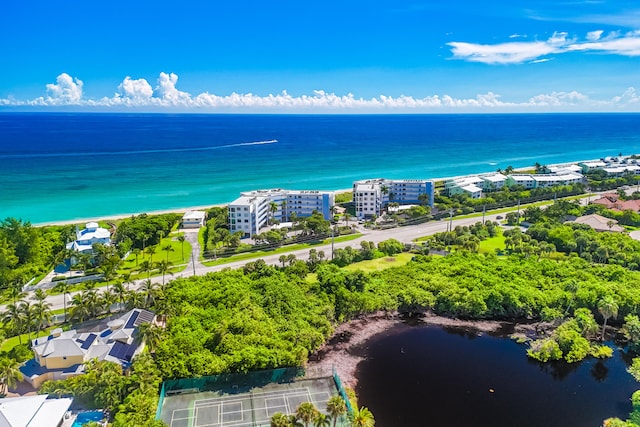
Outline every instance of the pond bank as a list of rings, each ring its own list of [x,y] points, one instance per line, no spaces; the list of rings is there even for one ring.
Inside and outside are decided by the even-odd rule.
[[[534,338],[540,329],[540,324],[520,324],[504,321],[482,320],[466,320],[456,319],[439,316],[429,312],[418,317],[404,318],[396,312],[378,312],[362,316],[342,324],[337,327],[332,337],[317,351],[310,355],[307,366],[312,369],[330,369],[334,366],[341,379],[346,386],[355,389],[357,385],[356,372],[358,363],[367,358],[367,340],[400,324],[431,325],[468,329],[468,333],[482,333],[506,335],[515,335]]]

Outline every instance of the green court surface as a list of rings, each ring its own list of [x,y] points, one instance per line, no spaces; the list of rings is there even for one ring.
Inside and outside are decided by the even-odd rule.
[[[255,427],[270,426],[270,418],[277,412],[293,414],[301,403],[310,402],[321,412],[326,413],[327,401],[339,392],[333,377],[308,379],[296,379],[290,382],[272,383],[252,388],[248,390],[244,387],[240,390],[233,387],[215,391],[202,391],[194,389],[173,390],[165,394],[160,411],[160,419],[171,427]]]

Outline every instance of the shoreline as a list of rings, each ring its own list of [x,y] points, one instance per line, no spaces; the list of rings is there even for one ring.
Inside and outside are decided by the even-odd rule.
[[[156,210],[124,214],[116,214],[99,217],[94,217],[44,222],[38,223],[32,223],[32,226],[38,227],[83,224],[89,222],[93,222],[114,220],[118,220],[140,215],[142,214],[157,215],[171,213],[182,213],[195,210],[206,210],[215,207],[223,207],[228,205],[232,202],[230,202],[207,205],[203,205]],[[331,190],[337,194],[347,192],[351,192],[352,188],[345,189]]]
[[[203,205],[165,209],[155,210],[124,214],[116,214],[99,217],[94,217],[54,221],[49,221],[38,223],[32,223],[32,225],[37,227],[67,225],[81,224],[93,221],[100,221],[117,220],[139,215],[143,214],[156,215],[170,213],[181,213],[192,210],[205,210],[214,207],[225,207],[233,201],[224,203],[220,203],[208,205]],[[436,182],[459,178],[486,174],[496,172],[494,171],[487,171],[474,174],[462,175],[451,177],[431,178],[430,180]],[[600,160],[598,159],[592,159],[590,160],[581,160],[551,164],[545,165],[548,167],[562,167],[577,164],[583,162],[590,162]],[[536,167],[534,165],[524,167],[514,168],[514,172],[520,173],[530,171]],[[347,189],[328,190],[337,193],[353,192],[353,188],[345,188]]]
[[[397,313],[374,312],[349,321],[338,326],[331,337],[315,352],[310,355],[306,366],[311,369],[329,370],[334,368],[345,386],[355,390],[358,384],[357,377],[358,364],[367,359],[363,354],[369,340],[377,336],[388,332],[400,325],[408,327],[418,326],[416,327],[432,326],[466,328],[479,334],[488,333],[502,333],[506,334],[505,329],[513,329],[510,335],[531,336],[536,334],[537,330],[535,324],[523,324],[506,321],[490,320],[463,320],[444,317],[428,312],[416,319],[410,324]]]

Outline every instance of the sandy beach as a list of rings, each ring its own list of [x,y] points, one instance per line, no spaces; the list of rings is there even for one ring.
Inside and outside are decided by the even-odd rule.
[[[99,217],[82,218],[69,220],[45,222],[31,224],[37,226],[67,225],[82,224],[89,222],[121,220],[121,219],[139,215],[145,213],[149,215],[155,215],[171,213],[184,213],[188,211],[201,210],[206,210],[215,207],[222,207],[227,206],[231,202],[216,204],[169,209],[148,211],[135,213],[116,214],[107,216]],[[331,190],[338,194],[352,191],[352,187],[345,189]]]

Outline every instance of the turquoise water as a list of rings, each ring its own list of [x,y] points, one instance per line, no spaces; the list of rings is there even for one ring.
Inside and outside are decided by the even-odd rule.
[[[92,421],[101,421],[104,416],[103,411],[90,411],[86,412],[79,413],[76,419],[71,427],[82,427],[83,425]]]
[[[39,223],[226,203],[236,198],[241,191],[275,187],[298,189],[349,189],[354,180],[377,177],[400,178],[436,178],[489,171],[510,166],[517,167],[598,158],[610,155],[640,153],[640,114],[475,115],[407,115],[355,116],[103,114],[1,113],[0,118],[0,218],[13,217]]]

